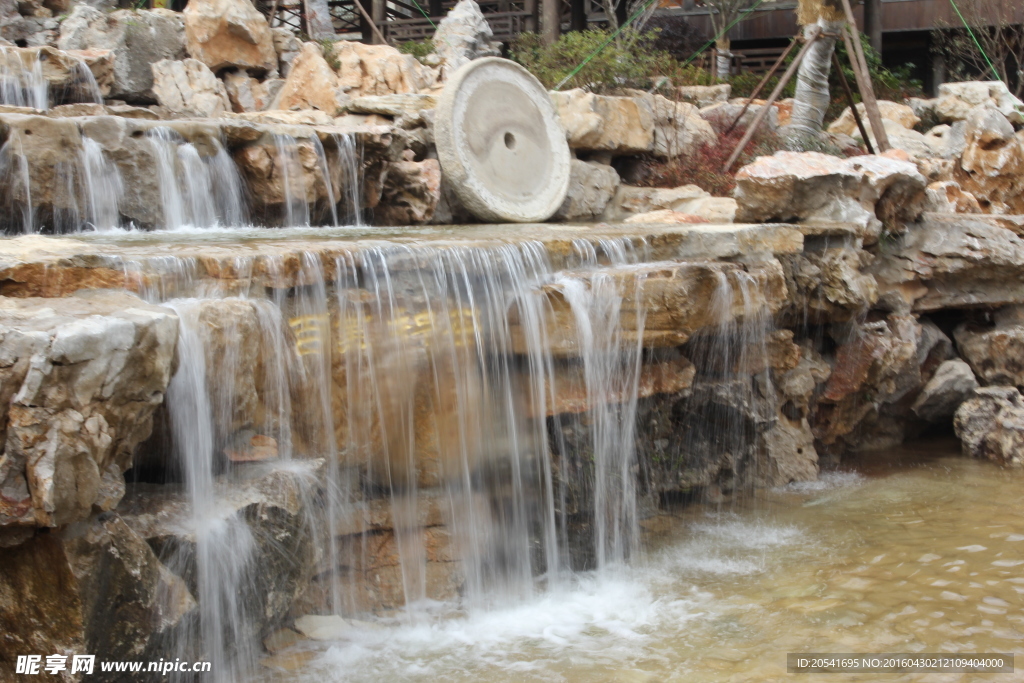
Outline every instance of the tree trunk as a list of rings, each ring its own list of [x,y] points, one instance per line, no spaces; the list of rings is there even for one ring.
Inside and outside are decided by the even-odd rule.
[[[730,77],[731,57],[731,41],[726,35],[716,41],[716,48],[717,54],[715,68],[715,77],[720,80],[726,80]]]
[[[795,99],[788,131],[791,137],[799,139],[811,139],[821,132],[826,111],[830,103],[829,76],[836,38],[832,37],[822,37],[807,51],[798,71]],[[816,25],[821,27],[823,33],[837,35],[845,22],[839,21],[830,21],[820,17]],[[815,25],[804,26],[805,36],[809,35]]]

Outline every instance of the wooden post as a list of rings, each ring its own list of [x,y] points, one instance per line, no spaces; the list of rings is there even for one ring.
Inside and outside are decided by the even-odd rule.
[[[845,26],[842,31],[844,43],[847,49],[857,82],[879,150],[885,152],[891,148],[878,107],[866,61],[861,44],[858,30],[849,0],[842,0],[843,7],[849,24],[849,32]]]
[[[385,44],[386,40],[378,27],[384,24],[385,16],[386,15],[385,0],[372,0],[372,17],[371,24],[375,30],[376,37],[374,43]]]
[[[798,42],[798,37],[794,37],[793,41],[790,44],[780,56],[771,68],[759,83],[751,94],[739,115],[725,132],[726,135],[732,132],[746,113],[753,102],[766,84],[775,73]]]
[[[722,169],[727,174],[758,129],[771,108],[795,73],[810,47],[821,37],[821,27],[815,27],[812,34],[806,41],[791,65],[789,66],[763,107]]]
[[[862,99],[879,152],[884,152],[891,148],[874,94],[869,74],[866,69],[859,64],[850,34],[844,26],[842,30],[842,36],[848,53]]]
[[[524,5],[524,11],[528,13],[524,20],[524,30],[528,32],[536,32],[538,27],[538,20],[537,16],[538,10],[537,0],[525,0]]]
[[[382,44],[386,44],[387,40],[376,24],[370,16],[363,5],[361,0],[355,0],[354,4],[377,38],[372,42]]]
[[[548,45],[554,44],[557,41],[560,34],[561,15],[560,6],[560,0],[541,0],[542,4],[542,27],[544,43]]]
[[[861,118],[854,99],[853,94],[840,62],[836,51],[833,51],[833,65],[838,75],[852,113],[870,155],[875,153],[867,131]]]

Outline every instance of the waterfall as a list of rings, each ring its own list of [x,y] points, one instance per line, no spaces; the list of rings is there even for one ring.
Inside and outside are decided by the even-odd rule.
[[[85,199],[87,210],[87,221],[96,230],[107,230],[115,228],[119,225],[120,218],[118,208],[120,200],[124,192],[124,184],[117,166],[104,155],[102,147],[97,141],[83,136],[83,146],[80,159],[83,178]]]
[[[296,139],[290,135],[276,134],[273,136],[277,154],[276,165],[282,176],[282,190],[284,194],[283,201],[285,206],[284,227],[302,227],[310,224],[310,218],[305,177],[298,151],[298,145]],[[325,179],[328,185],[330,181]]]
[[[317,157],[320,171],[323,178],[326,190],[331,217],[331,226],[338,226],[337,202],[335,195],[327,158],[324,148],[318,136],[315,135],[311,137]]]
[[[29,163],[21,142],[20,135],[12,134],[0,149],[0,177],[8,189],[6,193],[6,200],[12,204],[10,211],[20,213],[21,220],[20,230],[27,234],[33,232],[35,228],[35,219],[32,200]],[[10,225],[16,225],[17,221],[10,219]]]
[[[361,171],[362,165],[362,157],[355,136],[351,134],[336,134],[331,134],[337,150],[342,171],[342,187],[344,191],[340,194],[339,199],[345,202],[347,209],[346,224],[356,226],[363,226],[361,209],[362,181]]]
[[[43,75],[42,66],[37,53],[32,55],[31,66],[26,67],[20,51],[0,46],[0,104],[33,108],[45,111],[49,106],[49,86]]]
[[[164,228],[172,231],[186,227],[207,228],[217,226],[237,227],[246,223],[246,212],[242,191],[242,184],[236,167],[221,142],[213,141],[216,151],[212,156],[203,156],[195,145],[186,141],[174,130],[161,126],[149,131],[148,136],[153,146],[160,188]]]

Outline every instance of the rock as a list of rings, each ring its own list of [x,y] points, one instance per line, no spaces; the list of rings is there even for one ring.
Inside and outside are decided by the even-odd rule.
[[[273,36],[265,18],[249,0],[190,0],[183,13],[188,52],[191,56],[207,65],[217,75],[226,68],[244,69],[254,76],[277,76],[278,54],[275,49]]]
[[[318,44],[307,42],[292,65],[289,75],[279,93],[275,108],[284,110],[307,109],[318,109],[333,117],[344,113],[349,98],[340,86],[338,77],[324,58],[322,50]]]
[[[720,135],[730,128],[740,115],[744,107],[744,103],[732,101],[702,107],[698,114],[710,124],[715,132]],[[759,130],[764,134],[772,135],[779,130],[780,124],[778,107],[773,106],[763,121]],[[744,130],[754,123],[753,122],[765,105],[756,103],[748,107],[736,127]]]
[[[169,309],[148,305],[128,293],[97,292],[50,300],[5,298],[0,314],[4,332],[0,350],[3,360],[3,455],[0,459],[0,527],[11,525],[53,527],[85,519],[104,497],[103,481],[110,478],[115,488],[123,472],[131,467],[135,448],[150,435],[153,414],[169,384],[176,339],[177,319]],[[117,501],[103,500],[107,508]]]
[[[347,41],[337,41],[331,51],[338,64],[337,72],[341,88],[352,98],[370,95],[382,95],[420,92],[433,86],[436,81],[436,74],[410,55],[402,54],[395,48],[388,45],[368,45]]]
[[[619,177],[614,168],[594,162],[587,162],[571,159],[569,188],[564,202],[553,218],[564,220],[591,219],[601,216],[619,185]]]
[[[654,149],[654,111],[633,98],[595,95],[578,89],[549,93],[571,148],[584,151],[608,151],[618,155],[648,152]]]
[[[439,23],[433,37],[436,53],[442,62],[445,75],[453,74],[460,67],[472,60],[484,57],[501,56],[500,43],[492,42],[493,32],[476,2],[472,0],[460,0]]]
[[[737,220],[741,222],[812,220],[855,224],[868,243],[877,239],[880,219],[888,225],[919,216],[923,201],[924,179],[913,164],[884,156],[864,156],[842,159],[818,153],[778,152],[770,157],[761,157],[738,171],[735,195],[738,203]]]
[[[641,92],[634,92],[634,98],[650,110],[654,127],[653,144],[651,150],[656,157],[667,159],[682,156],[690,156],[704,146],[716,143],[718,136],[711,124],[702,118],[696,106],[687,103],[675,102],[660,95],[653,95]]]
[[[113,78],[109,94],[110,98],[122,99],[131,103],[152,103],[156,101],[152,90],[153,78],[151,65],[163,59],[180,60],[186,58],[184,25],[179,14],[167,10],[139,11],[120,10],[109,13],[103,13],[87,5],[79,4],[62,24],[59,45],[61,50],[82,50],[105,49],[112,50],[114,55]]]
[[[276,98],[285,83],[284,79],[269,79],[262,83],[258,80],[241,71],[237,71],[225,74],[223,79],[226,92],[234,112],[258,112],[267,109]]]
[[[692,104],[701,109],[715,104],[727,102],[731,96],[732,86],[728,83],[709,86],[680,86],[676,88],[677,99],[682,102]]]
[[[315,640],[329,641],[349,639],[358,632],[354,626],[338,615],[304,615],[295,620],[295,629],[306,637]]]
[[[871,256],[862,250],[843,246],[827,246],[821,249],[808,249],[798,255],[783,258],[787,273],[787,286],[790,293],[791,311],[786,318],[796,324],[802,324],[806,321],[820,323],[845,321],[864,313],[879,300],[878,286],[874,277],[863,270],[871,263]]]
[[[166,644],[184,632],[186,625],[196,616],[197,604],[183,580],[168,571],[157,558],[150,546],[115,514],[104,513],[49,534],[39,535],[14,548],[0,548],[0,594],[14,598],[0,601],[0,628],[4,634],[5,655],[22,652],[92,654],[100,661],[143,659],[154,659],[166,654]]]
[[[152,65],[154,79],[153,90],[159,104],[177,114],[184,114],[207,117],[215,117],[232,110],[224,85],[203,62],[193,59],[187,59],[182,61],[163,60]]]
[[[276,654],[297,644],[302,641],[302,636],[294,630],[286,628],[282,628],[275,631],[263,639],[263,644],[265,649],[272,654]]]
[[[976,197],[972,194],[963,190],[957,182],[951,181],[935,182],[928,185],[925,191],[925,202],[924,207],[925,211],[951,214],[964,213],[981,213],[981,207]]]
[[[99,87],[99,80],[89,68],[90,61],[104,81],[103,85],[109,92],[112,55],[109,51],[62,51],[50,46],[25,48],[10,47],[0,51],[0,70],[17,80],[19,74],[28,74],[37,70],[46,86],[48,99],[54,103],[95,102],[95,94],[92,90],[89,77],[92,73]],[[101,95],[105,90],[100,86]]]
[[[957,435],[961,440],[964,455],[977,458],[985,458],[1004,465],[1019,467],[1024,466],[1024,398],[1015,387],[985,387],[977,389],[972,397],[963,402],[956,412],[954,419],[954,427]]]
[[[278,65],[279,73],[282,78],[287,78],[290,72],[291,66],[301,49],[302,45],[301,41],[292,33],[290,29],[283,27],[275,27],[271,29],[272,33],[274,48],[278,56]]]
[[[735,216],[735,201],[728,198],[716,198],[695,185],[688,185],[675,188],[651,188],[620,185],[605,215],[611,220],[623,220],[633,215],[668,210],[679,213],[702,216],[711,222],[731,223]]]
[[[434,95],[422,93],[405,93],[399,94],[358,97],[350,102],[347,107],[348,111],[354,113],[375,114],[397,118],[405,115],[416,116],[423,110],[435,109],[438,100]]]
[[[115,51],[107,49],[90,49],[86,50],[68,50],[67,54],[79,59],[88,67],[91,72],[102,97],[109,97],[114,84],[115,74]]]
[[[1019,307],[1013,306],[1001,310],[996,313],[993,327],[985,328],[967,323],[961,325],[955,330],[954,335],[960,353],[986,385],[1024,386],[1024,322],[1021,318]]]
[[[939,85],[939,97],[933,106],[940,121],[949,123],[968,119],[976,107],[994,108],[1017,125],[1024,123],[1024,103],[1011,94],[1005,84],[1000,81],[976,82],[947,83]]]
[[[668,224],[682,223],[691,224],[708,223],[707,219],[697,215],[670,210],[657,210],[633,215],[626,219],[623,223],[636,224],[657,224],[661,223]]]
[[[1024,302],[1024,285],[1022,281],[1022,265],[1024,261],[1024,240],[1012,231],[980,215],[965,214],[947,215],[926,213],[920,222],[909,226],[906,235],[894,245],[888,258],[878,261],[872,269],[883,292],[898,292],[915,310],[920,312],[949,308],[995,307]]]
[[[968,364],[958,359],[944,361],[922,390],[910,409],[920,418],[928,422],[933,422],[952,417],[958,407],[979,386],[974,373]]]
[[[310,136],[295,139],[293,153],[280,155],[274,140],[262,138],[254,143],[239,147],[232,154],[240,174],[248,186],[251,198],[250,211],[265,224],[279,224],[286,219],[288,202],[294,200],[300,201],[310,206],[312,221],[330,215],[326,182],[316,144]],[[340,187],[342,165],[327,163],[332,187]],[[274,115],[278,112],[262,112],[261,115]],[[341,198],[334,194],[335,201]]]
[[[985,213],[1024,214],[1024,138],[1015,135],[1013,127],[1004,115],[992,108],[981,108],[972,112],[967,121],[965,148],[953,176],[964,189],[977,197]]]
[[[433,218],[441,196],[441,169],[437,159],[427,159],[420,162],[410,161],[393,162],[389,164],[380,204],[377,209],[375,215],[383,225],[415,225],[429,223]]]
[[[882,120],[888,120],[896,123],[905,129],[913,129],[921,120],[910,106],[884,100],[878,100],[878,107]],[[859,132],[851,109],[847,107],[842,113],[828,128],[828,132],[832,134],[843,134],[853,136]],[[862,121],[869,132],[871,132],[871,127],[864,104],[860,103],[857,107]]]

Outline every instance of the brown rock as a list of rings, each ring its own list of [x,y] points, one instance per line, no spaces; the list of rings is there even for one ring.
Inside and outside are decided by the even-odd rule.
[[[265,18],[248,0],[190,0],[183,13],[188,53],[194,58],[204,63],[216,73],[231,67],[247,70],[255,75],[277,75],[277,57],[272,34]]]
[[[205,64],[195,59],[187,59],[182,61],[163,60],[152,65],[154,79],[153,90],[159,104],[177,114],[188,114],[206,117],[215,117],[232,109],[224,85]]]
[[[403,161],[393,162],[388,165],[386,178],[380,204],[375,214],[382,225],[412,225],[429,223],[433,218],[441,196],[441,170],[437,159],[427,159],[420,162],[412,161]]]
[[[430,88],[436,81],[435,73],[421,64],[413,56],[400,53],[397,49],[389,45],[369,45],[347,41],[339,41],[334,44],[332,53],[338,63],[337,73],[340,87],[352,98],[369,95],[382,95],[418,92]]]
[[[276,108],[286,110],[313,108],[325,112],[333,117],[342,114],[349,99],[340,86],[338,76],[324,58],[321,47],[314,43],[305,43],[293,64],[290,72],[280,92]]]

